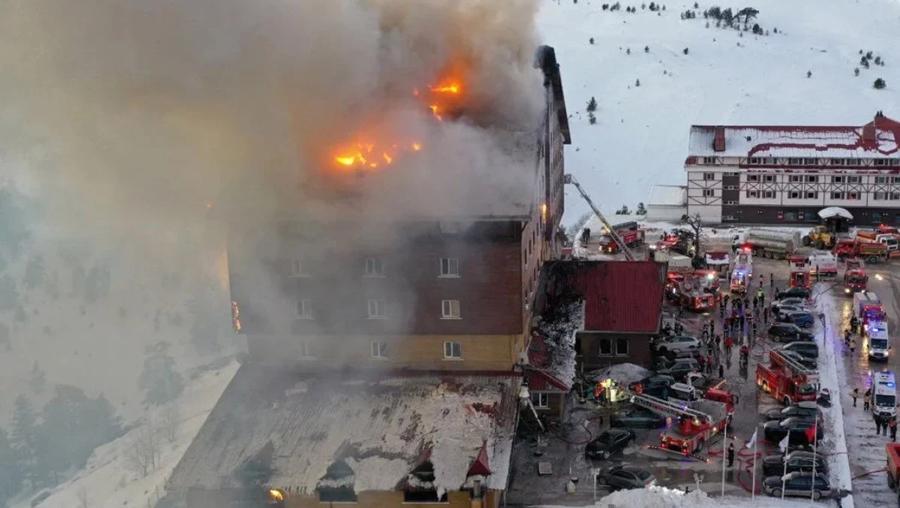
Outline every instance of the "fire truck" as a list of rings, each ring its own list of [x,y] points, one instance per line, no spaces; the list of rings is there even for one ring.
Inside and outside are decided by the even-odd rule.
[[[734,263],[732,270],[730,282],[730,289],[732,293],[737,293],[741,294],[745,293],[752,282],[752,277],[753,273],[752,266],[752,258],[750,252],[739,251]]]
[[[850,295],[862,291],[866,291],[867,285],[868,277],[861,261],[855,259],[847,259],[846,268],[843,280],[844,284],[844,293]]]
[[[834,246],[834,254],[839,259],[843,259],[853,257],[857,257],[873,264],[884,261],[888,258],[888,253],[887,246],[881,243],[857,239],[847,239],[841,240]]]
[[[870,321],[886,321],[887,319],[883,306],[877,294],[871,291],[862,291],[854,294],[854,313],[864,327]]]
[[[808,257],[804,255],[797,255],[789,257],[789,261],[791,266],[791,270],[789,274],[789,283],[790,287],[803,287],[807,289],[811,287],[811,275],[808,266]]]
[[[714,271],[699,270],[692,273],[668,272],[667,277],[666,289],[669,300],[687,310],[701,312],[714,308],[717,301],[719,286],[718,278]]]
[[[612,227],[623,241],[627,247],[636,247],[644,242],[644,232],[639,226],[637,222],[631,221],[614,225]],[[620,252],[617,244],[608,233],[604,233],[600,239],[600,252],[614,254]]]
[[[672,423],[660,435],[660,449],[667,451],[673,451],[686,456],[693,455],[705,449],[706,445],[729,424],[730,416],[727,405],[721,402],[705,399],[698,400],[691,403],[665,400],[645,394],[632,396],[631,400],[634,405],[672,419]]]
[[[784,356],[777,350],[771,350],[770,355],[770,365],[757,364],[756,381],[759,388],[786,405],[802,401],[815,401],[817,397],[817,391],[818,375],[817,371],[807,368],[792,358]]]

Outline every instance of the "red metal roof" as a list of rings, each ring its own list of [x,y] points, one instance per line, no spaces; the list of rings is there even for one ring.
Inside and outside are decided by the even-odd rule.
[[[487,476],[491,474],[492,472],[489,465],[489,461],[487,453],[487,444],[485,441],[477,456],[471,465],[467,473],[467,477],[476,475]]]
[[[584,263],[577,272],[576,283],[585,301],[585,331],[593,331],[637,333],[657,333],[659,328],[664,288],[664,267],[652,261],[610,261],[602,262]]]

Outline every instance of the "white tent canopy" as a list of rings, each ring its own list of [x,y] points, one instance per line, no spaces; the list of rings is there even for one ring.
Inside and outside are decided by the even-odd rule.
[[[823,219],[838,218],[842,218],[852,220],[853,216],[850,212],[843,208],[839,207],[828,207],[823,209],[818,212],[818,216]]]

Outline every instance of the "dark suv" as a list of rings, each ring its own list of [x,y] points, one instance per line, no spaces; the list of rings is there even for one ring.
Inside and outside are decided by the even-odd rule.
[[[779,322],[774,324],[769,328],[768,332],[771,337],[777,341],[781,342],[808,341],[813,341],[813,334],[803,330],[795,324],[791,323]]]
[[[797,311],[793,312],[787,312],[780,314],[777,318],[777,322],[787,322],[795,324],[801,328],[810,328],[814,326],[815,322],[815,317],[810,312],[802,311]]]
[[[802,287],[794,287],[778,292],[776,296],[776,300],[781,300],[786,298],[797,297],[801,298],[808,299],[810,295],[810,290]]]
[[[779,349],[786,351],[792,351],[806,358],[813,359],[818,359],[819,351],[818,345],[814,342],[808,341],[798,341],[783,345]]]

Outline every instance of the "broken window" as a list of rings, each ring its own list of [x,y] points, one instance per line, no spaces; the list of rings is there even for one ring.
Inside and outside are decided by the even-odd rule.
[[[459,277],[459,262],[458,258],[440,258],[440,277]]]

